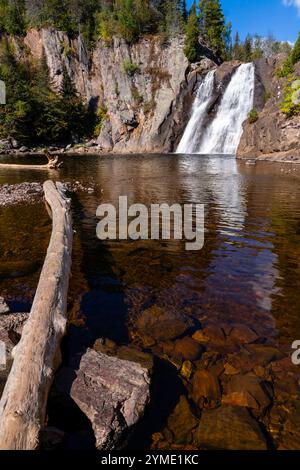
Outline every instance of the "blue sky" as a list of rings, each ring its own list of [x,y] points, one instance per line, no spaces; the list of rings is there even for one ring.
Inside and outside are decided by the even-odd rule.
[[[267,36],[271,31],[278,40],[295,42],[300,30],[300,0],[222,0],[223,10],[228,21],[232,21],[234,33],[237,29],[243,39],[249,33],[253,34],[257,33],[263,36]],[[187,0],[188,5],[192,5],[192,0]]]

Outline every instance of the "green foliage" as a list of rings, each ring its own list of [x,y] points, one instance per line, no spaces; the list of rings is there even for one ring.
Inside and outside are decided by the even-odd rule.
[[[62,52],[64,56],[69,58],[70,56],[71,58],[72,53],[72,49],[69,43],[67,42],[62,42],[61,46],[62,48]]]
[[[200,32],[199,25],[199,20],[197,16],[196,3],[194,2],[190,11],[187,23],[186,30],[186,39],[184,52],[189,62],[194,62],[198,59],[199,41],[199,36]]]
[[[26,32],[26,25],[25,4],[25,0],[0,0],[0,34],[4,32],[13,35],[24,35]]]
[[[280,110],[289,117],[295,116],[300,114],[300,80],[295,76],[293,76],[288,79],[285,89],[283,102],[281,103]]]
[[[285,78],[290,76],[294,71],[294,67],[291,58],[291,56],[289,56],[283,64],[277,71],[276,74],[278,78]]]
[[[100,134],[103,127],[108,118],[107,110],[104,105],[100,105],[97,111],[95,116],[94,131],[94,137],[98,137]]]
[[[112,12],[111,12],[107,10],[105,11],[97,12],[96,15],[96,33],[99,39],[103,40],[108,47],[112,42],[113,38],[113,37],[117,29],[116,21],[115,20]]]
[[[130,60],[124,60],[122,63],[122,71],[126,74],[131,77],[135,75],[139,70],[139,65],[134,63]]]
[[[0,60],[0,79],[5,81],[7,89],[7,105],[0,107],[0,138],[12,137],[22,144],[30,145],[49,144],[69,141],[75,138],[82,138],[92,133],[91,126],[92,121],[90,115],[77,95],[75,88],[64,68],[62,86],[60,94],[52,92],[49,80],[49,73],[45,57],[38,63],[22,63],[16,60],[10,46],[6,42],[2,48]]]
[[[277,75],[279,78],[283,78],[288,77],[294,73],[294,67],[300,60],[300,34],[299,32],[298,38],[294,46],[285,62],[283,63],[282,67],[277,70]]]
[[[297,39],[297,40],[291,53],[291,61],[293,65],[294,65],[300,61],[300,32]]]
[[[250,123],[253,124],[256,122],[257,122],[258,118],[259,118],[259,114],[257,110],[255,109],[257,108],[253,108],[249,113],[248,118]]]

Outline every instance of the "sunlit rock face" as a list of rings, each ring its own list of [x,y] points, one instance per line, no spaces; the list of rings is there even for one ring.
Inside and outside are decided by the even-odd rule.
[[[299,158],[300,144],[300,126],[299,117],[288,117],[280,111],[280,106],[284,98],[284,91],[286,86],[287,78],[277,78],[276,71],[280,66],[285,58],[282,54],[269,59],[263,59],[256,62],[256,77],[255,100],[255,107],[259,113],[257,121],[252,123],[248,119],[244,125],[244,130],[238,150],[238,156],[247,158],[255,156],[260,158],[269,157],[273,157],[276,159],[295,159]],[[300,66],[295,66],[295,76],[300,75]]]

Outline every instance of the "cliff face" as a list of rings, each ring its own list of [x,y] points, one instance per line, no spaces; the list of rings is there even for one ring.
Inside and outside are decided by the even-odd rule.
[[[151,152],[171,151],[174,144],[174,133],[173,129],[182,125],[178,105],[174,114],[175,104],[182,104],[180,98],[181,93],[188,85],[187,75],[188,62],[184,54],[184,37],[176,37],[164,43],[160,37],[153,36],[143,39],[132,47],[119,38],[114,38],[112,46],[107,46],[100,40],[92,53],[88,53],[81,38],[71,40],[63,33],[55,30],[45,29],[39,31],[31,29],[24,40],[25,45],[15,40],[15,49],[20,58],[41,59],[43,52],[46,57],[53,87],[58,90],[62,82],[62,71],[65,66],[74,82],[79,93],[89,105],[95,108],[99,106],[107,111],[107,118],[97,142],[103,150],[119,152]],[[134,69],[130,70],[129,63]]]
[[[286,83],[286,79],[279,79],[276,75],[276,69],[281,65],[284,58],[281,55],[273,58],[261,60],[256,63],[256,89],[255,106],[259,113],[257,121],[253,124],[249,120],[245,122],[243,135],[238,150],[238,156],[242,158],[254,157],[264,159],[297,160],[300,156],[300,120],[299,116],[289,118],[280,111],[280,105],[284,97],[284,90]]]

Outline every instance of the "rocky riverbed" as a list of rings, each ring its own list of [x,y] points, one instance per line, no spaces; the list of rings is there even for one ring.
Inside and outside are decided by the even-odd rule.
[[[43,187],[42,183],[32,182],[26,182],[12,185],[8,184],[0,185],[0,207],[7,206],[11,206],[21,204],[34,204],[38,202],[43,199]],[[78,191],[81,191],[89,193],[93,193],[95,189],[95,185],[91,184],[87,186],[84,185],[79,182],[65,182],[64,184],[66,189],[71,193],[74,193]]]

